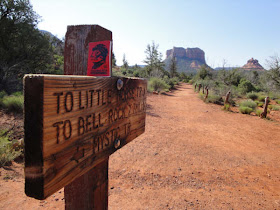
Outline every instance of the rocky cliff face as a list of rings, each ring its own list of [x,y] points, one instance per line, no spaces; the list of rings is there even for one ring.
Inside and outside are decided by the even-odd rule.
[[[199,61],[204,64],[206,64],[205,59],[205,55],[204,51],[198,48],[187,48],[186,51],[186,56],[191,59]]]
[[[186,50],[184,48],[178,47],[173,47],[173,49],[167,50],[166,55],[167,57],[171,56],[172,58],[172,56],[179,57],[181,58],[186,57]]]
[[[204,51],[199,48],[189,48],[185,49],[181,47],[173,47],[173,49],[167,50],[166,53],[166,58],[164,61],[166,65],[166,67],[167,71],[172,57],[175,56],[177,61],[177,71],[180,72],[195,72],[203,65],[207,65],[205,61],[205,55]]]
[[[247,70],[255,70],[264,71],[264,68],[259,64],[258,60],[252,58],[248,60],[247,63],[248,64],[245,64],[242,68],[242,69]]]

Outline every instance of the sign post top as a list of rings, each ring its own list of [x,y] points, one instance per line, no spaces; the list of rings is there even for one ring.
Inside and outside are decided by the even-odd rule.
[[[73,26],[68,26],[66,36],[65,42],[64,59],[64,73],[68,75],[87,75],[88,57],[89,48],[89,43],[94,42],[108,41],[112,41],[112,32],[98,25],[77,25]]]

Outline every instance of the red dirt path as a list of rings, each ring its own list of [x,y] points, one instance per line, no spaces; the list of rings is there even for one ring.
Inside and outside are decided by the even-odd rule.
[[[257,209],[280,209],[280,123],[261,119],[255,116],[245,115],[222,111],[220,106],[203,103],[193,91],[191,86],[183,84],[175,91],[166,95],[149,95],[145,133],[109,157],[109,209]],[[63,189],[44,201],[40,201],[24,196],[23,165],[14,163],[13,167],[0,168],[0,209],[64,209]]]

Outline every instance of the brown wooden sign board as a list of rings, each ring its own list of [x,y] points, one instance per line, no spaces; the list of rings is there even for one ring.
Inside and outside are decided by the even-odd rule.
[[[32,75],[26,75],[24,78],[25,114],[24,118],[25,136],[25,191],[27,195],[39,199],[44,199],[82,175],[107,158],[119,148],[131,141],[145,131],[147,81],[143,79],[127,78],[121,78],[123,85],[116,86],[121,79],[115,77],[107,78],[100,78],[85,76]]]

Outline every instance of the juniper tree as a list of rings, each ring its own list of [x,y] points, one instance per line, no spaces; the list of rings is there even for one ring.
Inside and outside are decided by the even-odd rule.
[[[158,45],[157,45],[153,42],[152,41],[152,45],[148,44],[146,49],[145,51],[146,55],[146,59],[143,62],[147,64],[146,69],[148,76],[150,76],[152,71],[160,72],[164,72],[164,65],[165,65],[162,59],[162,55],[158,50]]]
[[[37,25],[40,17],[33,9],[29,0],[1,0],[0,3],[0,77],[0,91],[4,90],[10,93],[22,88],[21,81],[22,76],[27,73],[43,73],[47,72],[54,62],[51,42],[47,36],[37,29]]]
[[[129,65],[128,66],[128,61],[126,59],[125,53],[123,56],[123,63],[122,67],[126,70],[128,69]]]
[[[173,53],[169,67],[170,77],[172,78],[176,76],[177,76],[177,64],[175,55]]]

